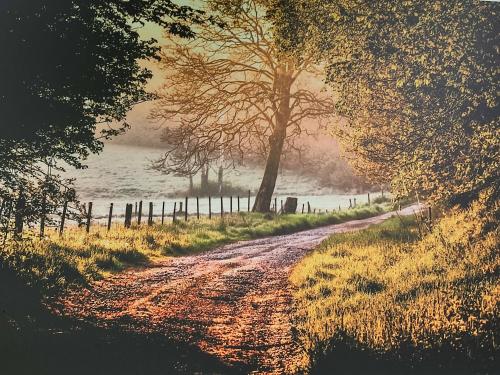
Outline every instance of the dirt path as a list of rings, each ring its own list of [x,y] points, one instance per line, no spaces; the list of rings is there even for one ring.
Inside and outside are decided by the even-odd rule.
[[[146,270],[126,272],[93,284],[91,288],[74,292],[63,300],[65,314],[91,321],[100,326],[116,325],[132,331],[161,333],[172,339],[194,344],[204,351],[245,372],[268,373],[291,373],[300,360],[302,354],[297,344],[293,341],[289,319],[292,298],[287,278],[292,266],[311,249],[331,234],[362,229],[389,218],[394,213],[388,213],[376,217],[313,229],[293,234],[236,243],[218,248],[200,255],[167,259]],[[402,210],[401,215],[411,214],[417,207],[413,206]]]

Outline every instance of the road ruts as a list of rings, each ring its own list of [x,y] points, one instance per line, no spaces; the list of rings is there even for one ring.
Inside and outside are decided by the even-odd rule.
[[[168,258],[144,270],[132,270],[94,283],[88,288],[73,292],[58,301],[63,313],[88,321],[100,326],[118,326],[130,331],[162,333],[169,338],[198,346],[202,350],[245,372],[282,374],[293,373],[302,360],[302,354],[291,333],[290,314],[292,298],[288,277],[291,269],[301,257],[331,234],[359,230],[383,221],[396,213],[391,212],[371,218],[318,228],[293,234],[241,242],[221,247],[199,255],[176,258]],[[400,215],[410,215],[418,206],[411,206],[399,212]]]

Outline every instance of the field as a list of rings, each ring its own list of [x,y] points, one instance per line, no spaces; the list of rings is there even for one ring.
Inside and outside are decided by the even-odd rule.
[[[294,322],[297,338],[309,357],[309,368],[312,373],[431,373],[494,373],[498,366],[499,320],[498,310],[500,298],[498,226],[490,227],[494,219],[479,214],[477,204],[469,212],[453,211],[439,221],[429,234],[414,218],[394,218],[380,225],[363,231],[333,236],[297,265],[290,278],[295,288],[295,309]]]

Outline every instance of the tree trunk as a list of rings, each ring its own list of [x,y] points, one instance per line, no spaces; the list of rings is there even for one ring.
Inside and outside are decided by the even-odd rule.
[[[255,201],[252,211],[257,212],[269,212],[273,193],[274,191],[279,169],[281,157],[286,136],[286,131],[290,115],[290,101],[291,73],[282,67],[277,78],[277,85],[279,89],[279,104],[278,111],[276,115],[276,124],[272,134],[269,138],[269,143],[270,147],[263,178],[258,192]]]
[[[201,170],[201,182],[200,189],[202,193],[208,193],[209,187],[209,177],[208,179],[209,172],[209,168],[207,167],[203,167]]]

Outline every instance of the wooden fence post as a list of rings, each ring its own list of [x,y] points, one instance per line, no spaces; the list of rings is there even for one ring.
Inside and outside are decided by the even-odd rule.
[[[354,207],[356,207],[356,198],[354,198]]]
[[[224,213],[223,202],[223,198],[221,195],[220,199],[220,203],[221,211],[220,216],[221,214],[221,218],[223,218]]]
[[[138,204],[136,201],[135,203],[134,216],[137,217],[138,211]]]
[[[173,217],[173,222],[177,221],[176,220],[176,212],[177,202],[174,202]]]
[[[341,210],[341,206],[339,204],[339,213]]]
[[[252,191],[248,190],[248,204],[247,211],[250,212],[250,198],[251,192]]]
[[[367,194],[368,200],[368,205],[371,205],[370,197],[370,193]]]
[[[148,226],[152,226],[153,224],[153,202],[149,202],[149,207],[148,222]]]
[[[11,213],[12,215],[13,204],[12,200],[9,199],[8,203],[6,205],[6,216],[5,214],[6,220],[5,230],[4,234],[3,243],[5,243],[6,239],[7,239],[10,221]]]
[[[133,206],[134,205],[126,203],[125,218],[125,222],[124,224],[125,228],[130,228],[132,219],[132,214]],[[136,206],[137,208],[137,205]]]
[[[183,203],[181,200],[179,203],[179,213],[182,213],[183,211]]]
[[[6,200],[7,199],[3,199],[1,204],[0,207],[0,220],[1,222],[2,215],[3,213]]]
[[[161,224],[164,225],[165,209],[165,201],[163,201],[162,204],[162,209],[161,220]]]
[[[109,213],[107,227],[108,232],[111,228],[112,219],[113,209],[113,203],[110,204]]]
[[[140,226],[142,219],[142,199],[139,203],[138,209],[137,222],[138,226]]]
[[[63,208],[60,225],[59,232],[60,235],[62,235],[64,230],[65,221],[67,209],[68,202],[66,201],[65,200],[63,207]]]
[[[283,200],[281,200],[281,213],[283,213]]]
[[[91,202],[90,201],[88,205],[87,218],[86,231],[88,234],[90,230],[92,210],[93,203]]]
[[[302,214],[304,214],[304,211],[305,205],[303,202],[302,207]]]
[[[43,238],[44,236],[45,227],[46,211],[46,195],[44,194],[42,201],[42,205],[41,210],[42,210],[40,222],[40,238]]]
[[[233,198],[234,197],[230,196],[230,214],[232,214],[233,208]]]
[[[196,199],[196,203],[197,217],[198,221],[200,218],[199,203],[199,198],[197,195]]]
[[[210,194],[208,198],[209,206],[209,219],[213,218],[212,217],[211,204],[211,198]]]
[[[352,200],[353,199],[349,198],[349,208],[352,208]]]
[[[188,198],[186,195],[185,200],[185,212],[184,217],[186,222],[188,219]]]
[[[307,202],[308,209],[307,213],[310,214],[311,213],[311,209],[310,202]]]
[[[275,214],[277,214],[277,197],[275,197],[274,202]]]
[[[23,191],[21,190],[16,204],[14,217],[15,219],[15,236],[18,237],[22,234],[23,230],[23,216],[25,208],[26,202]]]
[[[240,211],[240,197],[238,194],[237,199],[237,208],[239,214]]]

